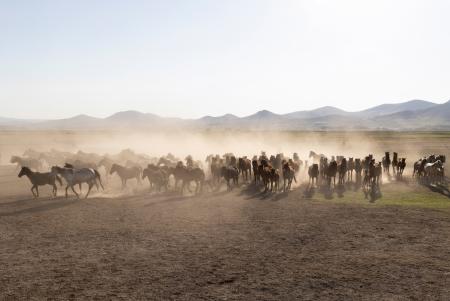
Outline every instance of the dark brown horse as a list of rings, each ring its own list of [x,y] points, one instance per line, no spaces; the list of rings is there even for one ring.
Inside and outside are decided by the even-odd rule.
[[[238,167],[239,173],[241,173],[244,181],[248,181],[250,175],[251,178],[252,162],[246,157],[241,158],[241,156],[238,160]]]
[[[190,187],[191,182],[196,182],[196,187],[195,192],[196,194],[202,191],[203,184],[205,180],[205,174],[202,169],[198,167],[188,168],[181,163],[183,162],[179,162],[175,168],[170,169],[170,173],[174,175],[176,182],[182,180],[181,194],[183,194],[186,186],[190,192]]]
[[[148,178],[150,185],[150,190],[152,190],[154,184],[158,190],[159,192],[163,187],[167,192],[168,188],[168,183],[169,179],[167,171],[163,168],[157,167],[157,166],[153,164],[149,164],[147,168],[143,170],[142,177],[142,179]]]
[[[27,167],[22,167],[18,176],[20,178],[25,175],[29,179],[33,186],[32,185],[31,191],[34,197],[39,197],[39,193],[38,186],[51,185],[53,188],[53,195],[56,196],[57,194],[57,187],[55,183],[57,180],[61,187],[62,186],[62,182],[60,177],[54,173],[44,173],[34,172]]]
[[[391,163],[390,154],[389,152],[385,152],[385,156],[382,159],[383,170],[385,173],[390,174],[390,167]]]
[[[253,173],[254,177],[254,181],[255,185],[260,181],[260,176],[258,168],[258,163],[257,159],[253,159],[252,162]]]
[[[347,181],[352,181],[353,179],[353,172],[355,169],[355,162],[353,157],[350,157],[347,163]]]
[[[394,176],[397,172],[398,159],[398,155],[397,152],[394,152],[393,154],[392,167]]]
[[[339,177],[338,184],[343,185],[345,182],[345,177],[347,173],[347,162],[345,158],[343,158],[340,160],[340,164],[338,165],[338,169]]]
[[[316,163],[315,163],[310,166],[309,166],[308,170],[309,180],[309,186],[314,186],[314,178],[317,186],[317,182],[319,174],[319,165]]]
[[[278,169],[272,167],[269,172],[270,186],[271,192],[273,192],[274,188],[276,192],[277,191],[279,190],[280,177]]]
[[[336,186],[335,182],[336,176],[338,170],[338,166],[336,161],[331,161],[329,165],[327,167],[325,172],[327,179],[327,184],[330,189],[331,185],[331,179],[333,179],[333,184],[334,188]]]
[[[223,166],[221,169],[221,175],[225,180],[227,184],[227,188],[230,192],[233,188],[230,182],[231,180],[234,186],[236,186],[238,185],[239,172],[237,168],[230,166]]]
[[[283,175],[283,191],[290,190],[291,188],[292,183],[293,179],[296,183],[295,170],[290,164],[290,163],[284,160],[283,161],[282,173]]]
[[[397,172],[398,177],[402,177],[404,170],[406,166],[406,158],[401,158],[401,159],[398,163],[397,165],[398,173]]]

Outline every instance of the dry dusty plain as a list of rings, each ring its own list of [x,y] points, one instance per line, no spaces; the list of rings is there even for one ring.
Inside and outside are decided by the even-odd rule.
[[[2,131],[0,135],[0,152],[3,164],[0,169],[0,300],[30,299],[35,300],[183,300],[450,300],[450,199],[447,187],[429,187],[417,184],[407,173],[403,181],[385,181],[381,188],[382,197],[372,202],[365,199],[363,193],[351,185],[329,195],[318,189],[310,192],[304,183],[288,193],[261,193],[251,185],[242,184],[232,191],[207,191],[198,196],[149,192],[147,182],[142,187],[131,181],[125,191],[120,190],[117,179],[110,179],[104,191],[96,192],[88,199],[63,198],[61,188],[57,198],[50,197],[50,188],[42,189],[40,199],[32,199],[27,179],[18,179],[15,167],[7,164],[9,155],[22,153],[27,147],[45,151],[53,148],[76,151],[116,152],[127,147],[158,156],[170,151],[181,157],[189,153],[201,158],[208,153],[223,153],[229,151],[251,155],[264,149],[268,152],[298,152],[302,157],[311,149],[326,153],[361,156],[369,151],[380,157],[383,151],[397,151],[407,157],[409,167],[419,154],[442,153],[449,157],[450,133],[271,133],[266,136],[262,133],[208,133],[131,134],[92,132],[36,132]]]

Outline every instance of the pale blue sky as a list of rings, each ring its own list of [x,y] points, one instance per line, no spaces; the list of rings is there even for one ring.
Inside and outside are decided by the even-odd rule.
[[[372,1],[266,0],[188,1],[88,1],[0,0],[0,116],[26,118],[62,118],[82,113],[102,117],[121,110],[136,110],[168,116],[193,117],[231,113],[241,116],[265,109],[280,113],[332,105],[348,110],[357,110],[386,102],[398,102],[416,99],[444,102],[450,98],[450,1],[382,0]]]

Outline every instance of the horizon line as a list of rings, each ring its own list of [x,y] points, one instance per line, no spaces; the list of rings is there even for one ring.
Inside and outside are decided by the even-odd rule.
[[[243,118],[251,116],[257,114],[261,112],[266,112],[281,116],[298,112],[309,112],[318,110],[326,108],[331,108],[339,110],[348,113],[356,113],[361,112],[375,108],[384,105],[394,105],[407,103],[415,101],[427,102],[433,104],[437,105],[444,104],[450,101],[450,99],[440,102],[430,101],[422,99],[411,99],[411,100],[396,102],[383,103],[360,110],[353,111],[347,110],[342,109],[336,106],[328,105],[323,106],[312,109],[295,110],[283,113],[278,113],[270,110],[264,109],[260,109],[251,114],[245,115],[237,115],[229,112],[219,115],[203,115],[199,117],[190,117],[170,116],[151,112],[147,112],[136,109],[132,109],[120,110],[109,114],[102,117],[91,115],[87,113],[82,113],[63,117],[43,118],[27,118],[13,117],[2,115],[0,115],[0,118],[11,119],[15,120],[38,121],[42,121],[63,120],[83,116],[98,119],[105,119],[115,115],[119,113],[130,112],[134,112],[144,114],[149,114],[154,115],[161,118],[170,118],[186,120],[196,120],[208,117],[215,118],[221,117],[229,115],[239,118]]]

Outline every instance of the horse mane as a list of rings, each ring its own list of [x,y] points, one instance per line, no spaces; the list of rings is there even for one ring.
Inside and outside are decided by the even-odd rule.
[[[32,173],[32,171],[29,167],[23,166],[21,169],[28,173]]]

